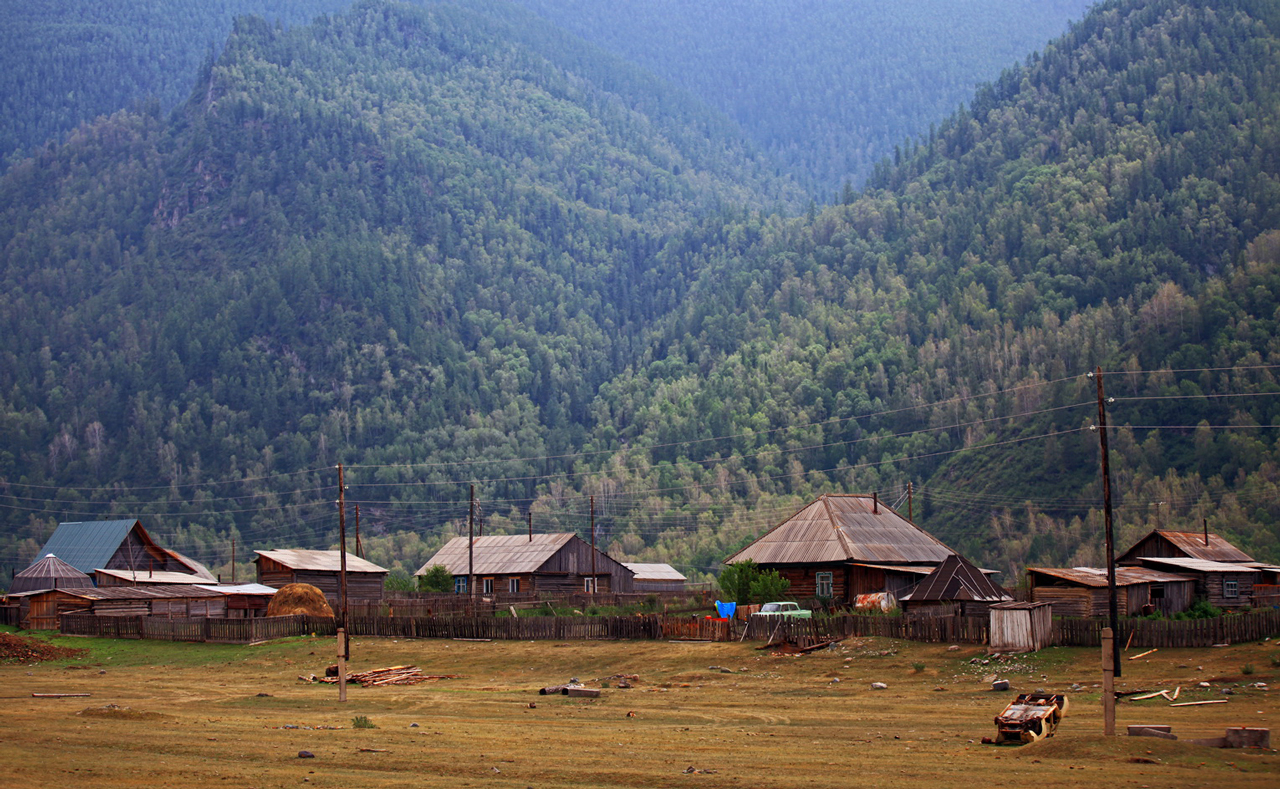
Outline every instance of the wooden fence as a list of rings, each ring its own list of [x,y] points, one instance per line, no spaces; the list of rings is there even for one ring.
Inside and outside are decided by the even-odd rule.
[[[567,617],[415,616],[349,615],[348,628],[352,636],[412,638],[519,640],[605,640],[790,641],[803,647],[851,637],[881,637],[932,643],[988,643],[988,619],[956,616],[924,617],[851,614],[803,619],[754,617],[746,622],[653,614],[634,616]],[[224,643],[253,643],[308,634],[331,636],[336,632],[333,618],[298,616],[236,619],[197,618],[187,619],[141,616],[97,616],[89,614],[62,614],[60,631],[66,635]],[[1118,637],[1123,645],[1147,648],[1206,647],[1221,643],[1239,643],[1280,635],[1280,610],[1265,610],[1202,620],[1122,620]],[[1064,646],[1100,647],[1104,619],[1055,618],[1052,643]]]
[[[573,608],[584,611],[591,607],[612,607],[642,604],[652,601],[667,604],[677,601],[693,601],[694,605],[709,609],[712,598],[709,592],[698,590],[686,590],[677,592],[601,593],[594,595],[579,593],[551,596],[544,594],[528,594],[501,592],[473,597],[448,593],[402,592],[391,593],[383,601],[355,601],[348,604],[348,615],[377,616],[490,616],[497,612],[505,612],[511,607],[526,611],[552,606]]]
[[[1208,647],[1216,644],[1255,641],[1280,634],[1280,611],[1270,609],[1223,616],[1209,619],[1173,620],[1122,619],[1119,624],[1117,637],[1122,645],[1149,648],[1169,648]],[[1062,618],[1054,620],[1054,644],[1065,646],[1101,646],[1101,629],[1107,626],[1106,618]]]

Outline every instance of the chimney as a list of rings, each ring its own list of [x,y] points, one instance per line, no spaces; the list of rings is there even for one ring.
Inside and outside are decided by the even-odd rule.
[[[878,509],[878,492],[873,492],[873,514],[878,514],[879,510]]]
[[[1209,537],[1207,529],[1207,517],[1202,519],[1203,524],[1204,536],[1204,543],[1205,547],[1209,547]]]

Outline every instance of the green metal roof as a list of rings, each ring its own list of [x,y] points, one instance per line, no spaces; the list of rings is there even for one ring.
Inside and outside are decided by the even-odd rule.
[[[60,524],[38,555],[43,557],[51,553],[81,572],[91,574],[98,568],[105,568],[107,563],[119,548],[135,524],[140,522],[136,519],[122,520],[79,522],[65,522]]]

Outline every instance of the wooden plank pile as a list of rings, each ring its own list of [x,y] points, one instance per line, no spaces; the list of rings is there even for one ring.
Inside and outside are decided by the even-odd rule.
[[[394,685],[413,685],[428,681],[459,678],[460,675],[449,674],[445,675],[425,675],[417,666],[396,666],[369,670],[364,672],[353,672],[347,676],[347,684],[358,684],[363,687]],[[337,676],[318,677],[312,674],[310,678],[298,677],[304,681],[321,682],[334,685],[339,681]]]

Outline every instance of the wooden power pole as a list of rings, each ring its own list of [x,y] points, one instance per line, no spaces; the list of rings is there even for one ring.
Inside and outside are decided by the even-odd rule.
[[[469,530],[468,553],[468,572],[467,589],[469,597],[474,601],[474,587],[475,583],[474,572],[474,557],[473,553],[474,545],[475,505],[474,484],[470,485],[469,502],[469,513],[468,526]]]
[[[595,596],[597,585],[597,576],[595,538],[595,514],[594,497],[592,494],[590,501],[591,553],[591,592],[590,603],[594,605]]]
[[[346,630],[347,610],[347,588],[345,538],[345,487],[343,465],[337,464],[339,496],[338,500],[340,543],[339,612],[337,633],[338,641],[338,658],[339,672],[338,681],[340,702],[346,702],[346,662],[349,658],[349,643]]]
[[[1118,627],[1118,609],[1115,564],[1113,518],[1107,430],[1106,407],[1102,370],[1098,366],[1091,376],[1095,378],[1098,412],[1104,513],[1106,559],[1109,602],[1109,624],[1113,634],[1112,649],[1112,664],[1115,677],[1121,676],[1121,667],[1119,659],[1120,644],[1120,635]]]

